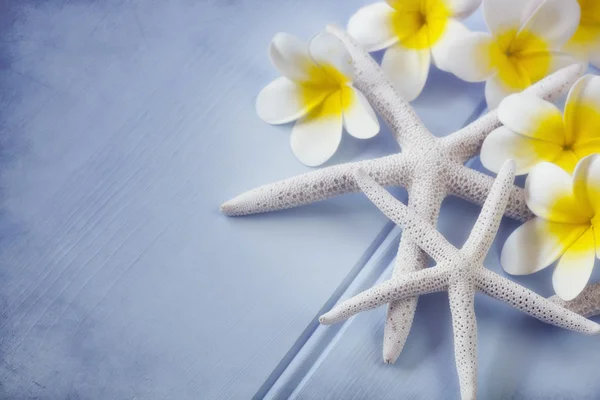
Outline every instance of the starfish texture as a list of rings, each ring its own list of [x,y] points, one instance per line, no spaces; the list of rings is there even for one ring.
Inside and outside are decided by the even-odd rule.
[[[482,263],[495,237],[507,204],[514,178],[515,165],[511,159],[505,163],[491,189],[488,197],[465,245],[459,250],[452,246],[427,220],[411,210],[392,196],[363,171],[359,170],[356,174],[357,183],[370,200],[388,217],[403,228],[403,235],[409,236],[413,242],[433,258],[438,263],[435,267],[396,276],[341,303],[319,318],[322,324],[332,324],[348,318],[362,311],[374,308],[382,304],[433,292],[448,291],[453,324],[455,355],[462,399],[476,399],[477,359],[476,351],[477,329],[474,302],[476,290],[504,302],[544,322],[574,331],[592,335],[600,334],[600,325],[501,276],[485,268]]]
[[[436,224],[442,200],[449,195],[455,195],[479,205],[483,203],[493,183],[493,178],[464,166],[464,162],[477,155],[484,139],[492,131],[501,125],[495,110],[451,135],[438,139],[426,129],[411,107],[397,92],[373,58],[345,32],[337,27],[329,26],[328,30],[339,38],[347,47],[352,57],[356,74],[354,82],[386,122],[402,149],[400,153],[376,159],[332,166],[263,186],[240,195],[222,205],[222,212],[229,216],[236,216],[281,210],[315,202],[343,194],[361,190],[353,178],[353,172],[358,166],[368,172],[380,184],[406,187],[409,195],[408,207],[430,223]],[[416,296],[390,303],[384,333],[383,357],[386,364],[395,362],[403,348],[411,326],[417,302]],[[576,65],[559,70],[526,90],[548,100],[554,100],[563,95],[584,72],[582,66]],[[426,256],[411,239],[404,238],[400,244],[393,273],[394,277],[426,268]],[[533,215],[526,206],[523,190],[512,186],[505,215],[522,221],[529,220]]]
[[[552,296],[550,299],[560,305],[568,309],[586,317],[590,317],[600,315],[600,283],[595,283],[587,286],[582,293],[579,294],[575,299],[568,301],[563,300],[557,296]]]

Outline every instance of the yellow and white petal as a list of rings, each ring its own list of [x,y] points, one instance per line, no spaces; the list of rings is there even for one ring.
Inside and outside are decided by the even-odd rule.
[[[503,83],[501,79],[498,75],[494,75],[486,81],[485,88],[485,97],[489,110],[497,108],[502,100],[509,95],[519,91],[519,90],[510,87]]]
[[[310,40],[308,48],[310,57],[314,60],[321,69],[325,71],[332,80],[337,83],[342,83],[351,82],[354,77],[354,69],[352,59],[346,47],[340,39],[333,34],[328,32],[323,32],[316,35]]]
[[[523,135],[536,139],[554,143],[558,145],[564,145],[564,129],[562,115],[560,111],[555,105],[540,98],[533,94],[521,93],[510,95],[502,100],[498,108],[498,118],[503,124],[512,130]]]
[[[558,166],[562,169],[570,174],[573,172],[579,160],[576,154],[572,151],[568,149],[563,149],[552,162]]]
[[[470,32],[463,24],[454,19],[451,18],[446,21],[443,33],[439,40],[431,47],[431,51],[434,63],[439,68],[446,71],[452,72],[450,68],[452,67],[452,59],[456,55],[452,53],[453,43],[460,39],[468,36]]]
[[[518,85],[523,85],[520,89],[524,89],[531,84],[537,82],[554,72],[562,68],[581,62],[575,58],[570,54],[565,53],[561,51],[536,50],[520,54],[513,63],[519,70],[523,71],[523,75],[527,78]]]
[[[296,122],[292,130],[291,139],[291,148],[296,157],[303,163],[308,166],[317,166],[325,162],[334,154],[338,147],[342,136],[342,110],[340,93],[336,92],[328,96],[320,106],[314,109],[304,117]]]
[[[565,107],[565,113],[564,117],[567,137],[570,143],[576,148],[578,144],[582,144],[588,141],[600,138],[600,77],[591,75],[586,75],[577,81],[571,89],[568,95]]]
[[[501,265],[506,272],[513,275],[528,275],[544,269],[556,260],[588,229],[590,225],[575,225],[555,223],[536,217],[517,228],[509,237],[505,243],[501,253]]]
[[[343,112],[343,120],[346,131],[351,135],[360,139],[367,139],[376,135],[380,130],[379,122],[375,113],[367,99],[360,91],[353,87],[348,86],[342,89],[341,93]]]
[[[567,301],[572,300],[580,294],[587,284],[591,275],[595,261],[595,244],[594,233],[590,227],[561,257],[554,271],[552,279],[554,289],[557,295],[562,299]]]
[[[349,34],[353,37],[370,52],[377,51],[388,47],[394,44],[398,41],[398,37],[396,36],[391,23],[393,16],[397,11],[384,2],[378,2],[361,8],[350,18],[347,28]]]
[[[451,13],[451,15],[457,18],[462,19],[466,18],[474,12],[481,4],[481,0],[444,0],[444,2]]]
[[[388,48],[384,55],[381,66],[396,88],[405,100],[410,101],[414,100],[421,92],[425,84],[429,72],[431,56],[428,49],[421,50],[409,49],[398,44]]]
[[[570,224],[589,224],[590,218],[589,213],[585,212],[576,200],[573,187],[573,178],[565,171],[554,164],[547,162],[542,162],[535,166],[530,172],[525,184],[525,198],[527,205],[535,215],[551,222]]]
[[[311,80],[311,70],[315,70],[316,64],[310,59],[306,44],[296,37],[287,33],[277,33],[273,38],[269,47],[269,54],[271,61],[278,71],[284,76],[292,80],[299,82],[305,82]]]
[[[393,8],[399,11],[406,12],[421,12],[421,7],[423,0],[386,0],[386,3]]]
[[[269,84],[258,94],[256,102],[256,109],[258,116],[266,122],[272,124],[284,124],[298,119],[320,104],[327,97],[327,92],[315,90],[310,91],[310,96],[305,95],[308,91],[299,84],[284,77],[280,77]]]
[[[502,34],[513,29],[516,32],[529,16],[529,9],[528,1],[520,0],[485,0],[482,7],[485,21],[488,28],[493,35]]]
[[[600,211],[600,155],[594,154],[586,157],[580,160],[575,169],[573,176],[573,189],[575,197],[581,208],[585,210],[591,217]]]
[[[448,52],[451,56],[443,63],[445,68],[463,80],[470,82],[479,82],[487,79],[494,74],[495,70],[491,55],[496,45],[491,35],[481,32],[473,32],[459,39],[455,40],[449,45]]]
[[[558,49],[570,39],[578,28],[580,20],[580,8],[577,0],[544,0],[534,11],[523,25],[519,34],[525,33],[536,37],[544,42],[546,49]]]
[[[498,173],[503,164],[507,159],[511,159],[515,160],[516,166],[516,174],[521,175],[527,173],[537,164],[548,159],[561,151],[560,146],[547,142],[533,139],[529,137],[519,134],[504,126],[501,126],[490,133],[484,141],[481,149],[480,158],[484,167],[493,172]]]

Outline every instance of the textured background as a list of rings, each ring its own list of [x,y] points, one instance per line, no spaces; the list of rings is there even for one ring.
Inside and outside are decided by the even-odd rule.
[[[254,111],[254,96],[277,74],[269,64],[265,49],[274,33],[284,30],[306,39],[330,22],[342,24],[365,0],[0,0],[0,399],[194,399],[303,398],[452,399],[458,397],[447,297],[441,294],[422,297],[413,331],[398,364],[389,367],[380,361],[384,308],[361,315],[344,325],[319,328],[315,317],[338,301],[388,276],[400,234],[362,195],[351,195],[309,206],[268,215],[229,219],[219,214],[219,204],[243,190],[308,170],[296,161],[289,148],[289,126],[271,127],[260,121]],[[484,297],[477,299],[480,350],[479,395],[485,399],[597,399],[600,392],[600,341],[549,327]],[[482,111],[483,88],[434,70],[424,93],[414,104],[427,126],[439,136],[455,131]],[[450,198],[444,203],[439,228],[454,244],[461,245],[478,213],[478,207]],[[362,142],[345,135],[340,151],[330,163],[376,157],[398,151],[386,129],[377,138]],[[518,280],[546,295],[551,293],[549,271]],[[498,270],[498,250],[515,223],[506,220],[497,245],[488,257],[490,268]],[[484,29],[480,13],[467,22],[473,29]]]

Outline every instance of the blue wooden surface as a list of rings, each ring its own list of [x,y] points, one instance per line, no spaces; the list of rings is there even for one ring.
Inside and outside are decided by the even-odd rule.
[[[274,0],[70,0],[0,0],[0,345],[0,399],[246,399],[254,396],[316,398],[456,398],[457,392],[447,304],[442,294],[423,299],[407,348],[396,367],[381,364],[382,308],[339,327],[319,328],[315,318],[337,300],[388,276],[399,233],[362,195],[351,195],[294,210],[231,220],[219,214],[219,204],[242,191],[308,170],[295,160],[289,148],[289,126],[272,127],[259,120],[254,111],[254,97],[276,74],[265,54],[270,39],[277,31],[287,31],[306,39],[332,21],[342,25],[364,1]],[[543,326],[486,299],[479,302],[481,390],[482,397],[576,393],[583,395],[598,393],[597,341]],[[415,106],[428,127],[440,137],[461,127],[481,108],[482,86],[464,83],[436,70]],[[376,157],[398,151],[386,129],[375,139],[363,142],[345,136],[339,153],[330,163]],[[457,200],[446,201],[439,227],[455,244],[464,239],[478,208]],[[549,294],[549,274],[520,280]],[[469,20],[470,27],[482,27],[479,13]],[[497,252],[490,255],[490,264],[497,269]]]

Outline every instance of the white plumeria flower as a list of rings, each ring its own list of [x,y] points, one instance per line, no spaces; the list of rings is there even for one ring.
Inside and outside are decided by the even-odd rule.
[[[545,0],[531,12],[532,2],[525,0],[484,0],[482,9],[487,26],[491,33],[475,32],[451,42],[448,69],[461,79],[472,82],[486,81],[485,94],[489,108],[495,108],[504,97],[511,93],[519,92],[553,72],[574,62],[571,57],[559,50],[571,37],[579,25],[580,9],[576,0]]]
[[[516,160],[518,174],[525,174],[538,163],[545,161],[556,164],[571,174],[580,159],[594,153],[600,153],[600,76],[586,75],[578,80],[570,90],[566,101],[564,117],[556,106],[531,94],[522,93],[510,95],[501,102],[498,108],[498,118],[504,125],[491,132],[483,143],[480,156],[483,165],[488,169],[497,173],[506,159]]]
[[[376,115],[365,96],[352,85],[354,74],[352,59],[343,43],[331,33],[320,33],[310,40],[308,46],[294,36],[284,33],[278,33],[271,42],[269,52],[272,63],[283,76],[270,83],[259,93],[256,103],[257,114],[265,121],[272,124],[282,124],[297,120],[292,130],[291,145],[293,152],[302,163],[309,166],[317,166],[327,161],[336,152],[341,140],[343,127],[354,137],[362,139],[371,138],[379,132],[379,123]]]
[[[389,0],[361,8],[351,18],[348,24],[348,32],[370,52],[388,48],[383,57],[382,67],[406,101],[413,101],[421,92],[427,79],[432,58],[439,68],[446,70],[445,64],[449,55],[448,47],[451,42],[462,35],[466,35],[469,31],[458,20],[466,17],[479,7],[481,0]]]
[[[527,204],[536,216],[515,230],[506,241],[501,256],[501,263],[506,272],[517,275],[531,274],[544,268],[560,258],[554,271],[552,280],[555,291],[563,300],[571,300],[581,293],[588,281],[593,269],[596,257],[600,257],[600,156],[596,154],[584,158],[578,163],[573,177],[556,165],[545,162],[534,167],[527,179],[525,189]]]
[[[580,6],[581,14],[580,22],[577,30],[567,44],[566,49],[589,60],[595,67],[600,68],[600,1],[596,0],[577,0]]]

